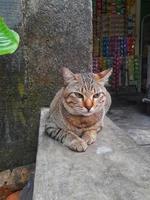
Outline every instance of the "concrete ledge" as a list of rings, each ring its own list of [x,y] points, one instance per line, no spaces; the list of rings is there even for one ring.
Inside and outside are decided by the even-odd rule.
[[[133,139],[127,137],[122,130],[117,127],[110,119],[106,118],[105,121],[105,127],[97,139],[96,143],[90,146],[85,153],[75,153],[48,137],[44,135],[44,131],[45,117],[48,111],[48,108],[43,108],[41,112],[40,128],[39,133],[39,140],[36,164],[36,168],[33,199],[36,200],[99,200],[149,200],[150,196],[150,158],[141,147],[139,147],[131,140]]]

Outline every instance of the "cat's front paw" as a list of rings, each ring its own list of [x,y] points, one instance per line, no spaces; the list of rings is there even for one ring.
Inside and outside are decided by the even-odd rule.
[[[93,133],[95,134],[84,134],[82,137],[83,140],[89,145],[95,142],[96,140],[97,134]]]
[[[86,142],[84,140],[80,139],[81,140],[77,139],[75,139],[70,143],[69,147],[71,150],[79,152],[82,152],[86,151],[86,150],[88,146]]]

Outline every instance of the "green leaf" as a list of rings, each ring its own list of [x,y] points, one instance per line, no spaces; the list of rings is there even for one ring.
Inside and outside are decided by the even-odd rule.
[[[18,47],[20,39],[19,34],[14,31],[8,28],[8,27],[4,21],[2,17],[0,17],[0,55],[2,55],[11,54],[15,52]]]

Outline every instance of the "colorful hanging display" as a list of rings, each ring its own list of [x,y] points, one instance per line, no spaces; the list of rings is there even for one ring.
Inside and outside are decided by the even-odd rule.
[[[123,86],[127,86],[131,84],[135,84],[138,88],[139,80],[140,80],[139,59],[135,54],[135,16],[130,11],[135,4],[135,0],[127,1],[129,0],[93,0],[93,71],[96,72],[101,71],[108,68],[113,67],[113,75],[111,80],[111,84],[112,88],[117,89]]]

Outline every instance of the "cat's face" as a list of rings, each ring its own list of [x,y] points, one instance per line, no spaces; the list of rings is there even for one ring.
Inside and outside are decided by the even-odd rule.
[[[105,83],[108,79],[112,72],[112,70],[106,70],[98,74],[89,73],[79,74],[73,74],[69,69],[65,68],[63,68],[63,74],[65,85],[65,87],[63,95],[63,104],[67,111],[72,114],[74,115],[78,115],[89,116],[95,113],[100,111],[104,106],[106,101],[106,90],[104,86]]]

